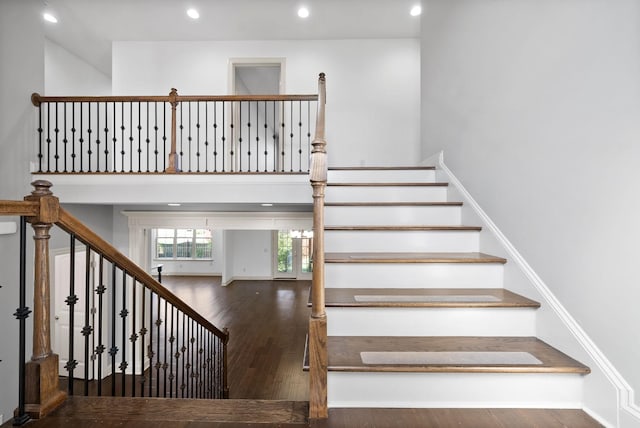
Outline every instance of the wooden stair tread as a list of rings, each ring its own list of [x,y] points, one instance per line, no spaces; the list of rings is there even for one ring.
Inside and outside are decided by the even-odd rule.
[[[408,288],[327,288],[325,292],[325,303],[327,307],[402,307],[451,308],[540,308],[540,303],[502,288],[426,288],[422,289]]]
[[[103,397],[90,397],[72,396],[58,409],[41,421],[64,420],[88,420],[134,422],[152,421],[157,423],[164,422],[193,422],[220,423],[273,424],[279,426],[307,426],[308,402],[264,400],[216,400],[194,399]],[[28,424],[38,427],[40,421]]]
[[[328,182],[326,186],[333,187],[448,187],[448,183],[444,182]]]
[[[328,170],[331,171],[348,171],[352,170],[357,171],[373,171],[388,170],[392,171],[405,170],[436,170],[435,166],[367,166],[360,167],[329,167]]]
[[[344,225],[340,226],[325,226],[324,230],[327,231],[481,231],[483,227],[477,226],[448,226],[426,225],[369,225],[371,226],[363,225]]]
[[[343,336],[329,336],[328,341],[329,371],[385,372],[472,372],[487,373],[491,372],[502,373],[574,373],[585,374],[590,372],[589,368],[535,337],[471,337],[445,336],[439,337]],[[360,352],[404,353],[408,352],[451,353],[527,353],[539,360],[541,364],[524,363],[520,364],[484,363],[456,363],[454,358],[450,363],[426,364],[364,364]]]
[[[500,263],[502,264],[506,263],[506,259],[477,252],[402,252],[394,253],[372,252],[348,252],[344,253],[336,252],[325,253],[325,263]]]
[[[598,428],[603,426],[581,409],[535,409],[501,408],[488,409],[480,408],[329,408],[329,419],[312,420],[309,427],[316,428],[338,428],[369,427],[401,428],[414,427],[449,428],[479,428],[516,427],[521,428],[550,427],[565,427]]]
[[[370,206],[381,207],[404,206],[461,206],[464,204],[461,202],[325,202],[325,206],[350,206],[365,207]]]

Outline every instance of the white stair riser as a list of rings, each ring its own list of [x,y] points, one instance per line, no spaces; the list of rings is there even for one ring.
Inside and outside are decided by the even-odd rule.
[[[435,186],[339,186],[328,186],[326,192],[326,202],[447,202],[447,187]]]
[[[389,225],[393,226],[400,225],[461,225],[461,207],[459,206],[378,206],[327,206],[325,209],[325,225]]]
[[[583,376],[576,374],[548,373],[422,373],[328,372],[328,399],[329,407],[448,408],[582,408],[582,394]]]
[[[332,231],[325,231],[325,248],[327,252],[415,252],[475,252],[479,250],[479,231]]]
[[[498,263],[370,263],[325,263],[325,282],[327,288],[388,288],[392,287],[407,288],[503,288],[503,265]]]
[[[328,336],[535,336],[535,309],[529,308],[352,308],[327,307]]]
[[[421,182],[429,183],[434,182],[436,177],[435,170],[343,170],[339,171],[333,170],[328,170],[328,182],[383,182]]]

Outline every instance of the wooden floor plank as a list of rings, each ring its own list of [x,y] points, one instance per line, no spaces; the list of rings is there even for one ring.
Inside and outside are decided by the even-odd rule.
[[[589,368],[535,337],[460,337],[456,336],[422,337],[353,336],[330,336],[328,339],[329,371],[359,371],[368,372],[372,371],[423,372],[472,372],[485,373],[489,372],[510,373],[576,373],[585,374],[590,372]],[[364,364],[360,352],[526,352],[539,360],[542,364],[461,364],[454,361],[447,364]]]
[[[348,226],[325,226],[324,230],[327,231],[401,231],[481,231],[483,227],[477,226],[449,226],[427,225],[373,225],[369,226],[365,225],[350,225]]]
[[[363,166],[365,167],[329,167],[328,170],[331,171],[383,171],[387,170],[391,171],[406,170],[436,170],[435,166],[367,166],[369,167]]]
[[[353,428],[357,427],[378,428],[406,428],[411,427],[450,428],[594,428],[603,426],[581,410],[571,409],[423,409],[400,409],[343,408],[329,410],[329,418],[325,420],[312,420],[309,426],[313,428]]]
[[[409,253],[399,252],[394,253],[372,252],[350,252],[346,253],[334,252],[329,253],[325,253],[325,263],[499,263],[503,264],[506,263],[506,259],[478,252],[462,252],[458,253],[450,252],[413,252]]]
[[[326,288],[325,293],[326,307],[425,307],[472,308],[507,307],[536,308],[540,307],[540,303],[504,289],[470,288],[430,288],[426,289],[408,288]],[[373,297],[368,300],[364,298],[369,296]]]
[[[328,182],[326,186],[333,187],[448,187],[448,183],[444,182]]]
[[[409,206],[419,206],[424,207],[429,206],[436,207],[443,206],[441,207],[454,206],[461,206],[464,204],[461,202],[325,202],[325,207],[336,206],[347,207],[345,206],[360,207],[368,207],[372,206],[377,207]]]

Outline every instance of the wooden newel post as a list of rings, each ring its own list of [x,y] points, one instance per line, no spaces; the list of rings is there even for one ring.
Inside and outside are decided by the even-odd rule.
[[[325,125],[324,109],[325,101],[325,74],[321,73],[319,79],[318,113],[316,125],[316,133],[312,145],[310,172],[310,180],[313,192],[313,227],[314,233],[313,248],[312,307],[309,328],[309,364],[310,386],[310,405],[309,418],[328,418],[327,383],[328,356],[327,351],[327,321],[325,309],[324,249],[324,202],[327,179],[327,166],[326,145],[324,129]]]
[[[58,220],[59,210],[59,200],[50,192],[51,182],[39,180],[32,183],[35,188],[31,195],[24,197],[26,201],[38,202],[39,206],[37,215],[28,219],[34,229],[35,253],[34,281],[33,324],[33,354],[31,360],[26,365],[26,373],[25,389],[26,393],[25,410],[33,418],[38,419],[49,413],[63,403],[67,394],[59,389],[59,376],[58,355],[53,353],[51,347],[51,327],[49,252],[49,232],[54,223]]]
[[[176,165],[177,161],[177,132],[176,128],[177,124],[176,117],[176,111],[178,103],[177,98],[177,89],[172,88],[169,97],[169,101],[171,105],[171,145],[167,168],[165,170],[166,173],[175,173],[179,170]]]
[[[39,180],[31,183],[35,189],[30,195],[25,197],[25,201],[38,202],[38,214],[28,219],[35,233],[33,238],[35,242],[35,258],[33,290],[33,353],[31,361],[27,362],[25,373],[25,410],[32,418],[37,419],[41,418],[55,409],[64,402],[67,396],[65,392],[59,390],[58,383],[58,355],[53,353],[51,349],[51,292],[49,270],[49,231],[58,218],[60,207],[58,199],[51,192],[51,182]]]

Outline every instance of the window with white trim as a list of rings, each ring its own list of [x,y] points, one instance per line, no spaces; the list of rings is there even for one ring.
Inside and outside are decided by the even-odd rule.
[[[154,258],[160,260],[211,260],[213,256],[212,252],[213,248],[212,231],[207,229],[163,229],[154,229],[154,233],[155,251]]]

